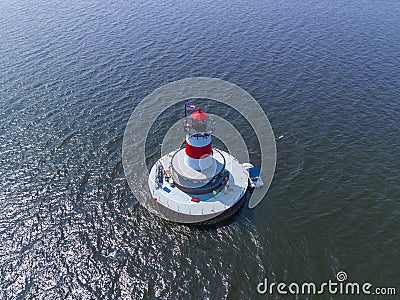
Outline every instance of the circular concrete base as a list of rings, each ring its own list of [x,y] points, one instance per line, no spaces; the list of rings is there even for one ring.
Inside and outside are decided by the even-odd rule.
[[[244,197],[247,190],[248,182],[248,177],[247,173],[243,167],[233,156],[226,152],[222,151],[218,151],[226,163],[225,168],[221,171],[226,171],[227,177],[227,182],[216,190],[203,194],[198,194],[188,193],[180,189],[174,184],[173,179],[169,174],[173,174],[172,163],[172,159],[176,151],[174,151],[160,158],[150,171],[148,182],[151,194],[154,202],[153,206],[162,218],[179,223],[207,223],[207,221],[223,219],[232,215],[241,206],[240,202]],[[157,171],[161,168],[167,172],[163,172],[162,178],[157,178],[161,173]]]

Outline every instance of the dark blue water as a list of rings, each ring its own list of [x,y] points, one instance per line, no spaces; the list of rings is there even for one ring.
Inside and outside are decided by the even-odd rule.
[[[338,271],[345,270],[351,280],[400,289],[400,98],[400,1],[244,1],[233,3],[223,1],[175,2],[77,1],[18,1],[2,0],[0,8],[0,299],[134,299],[138,298],[251,299],[259,297],[255,288],[262,280],[294,282],[334,280]],[[216,77],[237,84],[255,97],[266,112],[277,137],[278,158],[276,174],[265,200],[253,210],[244,207],[232,221],[222,226],[204,230],[168,223],[154,216],[137,204],[125,180],[121,159],[122,136],[131,112],[146,95],[163,84],[193,76]],[[157,153],[162,137],[155,131],[149,139],[150,154]],[[177,106],[160,121],[163,131],[175,122],[166,116],[181,114]],[[246,141],[257,162],[257,138],[249,136]],[[226,111],[210,103],[213,114],[226,115]]]

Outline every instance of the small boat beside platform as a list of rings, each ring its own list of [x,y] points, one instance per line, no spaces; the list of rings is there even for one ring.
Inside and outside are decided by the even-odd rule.
[[[242,164],[246,171],[248,175],[249,187],[252,188],[260,187],[264,185],[263,181],[261,177],[261,173],[259,168],[254,166],[250,163],[244,163]]]

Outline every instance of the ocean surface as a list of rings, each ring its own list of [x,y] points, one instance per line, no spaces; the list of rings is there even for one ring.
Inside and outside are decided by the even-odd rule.
[[[266,278],[271,282],[324,282],[335,279],[339,271],[345,271],[350,282],[370,282],[377,287],[394,287],[400,289],[400,2],[364,0],[315,1],[168,1],[19,1],[1,0],[0,5],[0,299],[240,299],[279,299],[277,294],[266,296],[257,293],[257,285]],[[244,206],[231,221],[211,228],[201,229],[166,222],[151,214],[136,201],[126,182],[121,160],[124,129],[133,110],[144,97],[160,86],[181,79],[200,76],[218,78],[234,83],[249,92],[259,103],[269,118],[277,140],[277,168],[271,187],[261,204],[254,209]],[[164,132],[182,115],[182,106],[174,106],[161,116],[148,139],[146,152],[150,160],[157,158]],[[247,123],[215,102],[205,104],[208,111],[231,120],[244,136],[254,164],[259,164],[258,141]],[[337,296],[325,294],[326,300]]]

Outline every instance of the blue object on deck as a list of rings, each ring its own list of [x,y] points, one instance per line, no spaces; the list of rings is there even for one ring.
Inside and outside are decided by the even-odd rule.
[[[163,187],[163,190],[167,192],[168,194],[170,191],[171,190],[166,187]]]
[[[260,169],[256,167],[253,167],[248,169],[249,177],[252,179],[258,178],[260,175]]]

